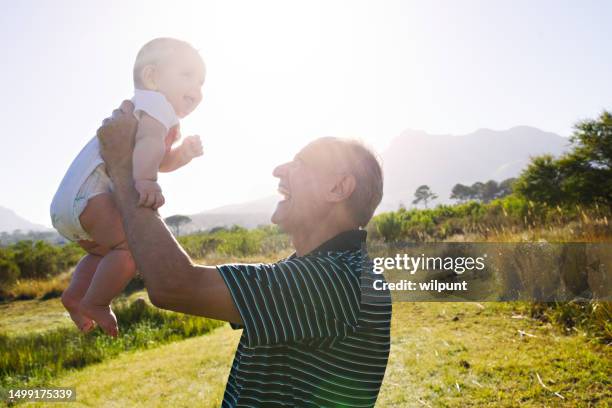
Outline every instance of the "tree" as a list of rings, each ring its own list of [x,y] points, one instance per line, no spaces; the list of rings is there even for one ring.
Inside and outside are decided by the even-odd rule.
[[[180,234],[180,228],[181,226],[189,223],[192,222],[191,218],[187,216],[181,215],[175,215],[168,217],[164,220],[166,224],[170,226],[174,231],[175,236],[178,237]]]
[[[561,173],[558,164],[551,155],[545,155],[533,158],[531,162],[528,166],[522,173],[517,182],[515,189],[521,195],[530,200],[547,203],[551,205],[556,205],[560,203],[563,195],[561,189]]]
[[[472,198],[473,198],[473,192],[471,187],[458,183],[452,189],[450,198],[456,200],[461,203],[465,202]]]
[[[472,194],[471,198],[480,201],[482,201],[483,194],[485,186],[485,183],[480,182],[476,182],[471,186]]]
[[[575,145],[574,150],[570,155],[576,156],[587,162],[592,168],[607,171],[612,170],[612,112],[603,111],[598,120],[588,120],[580,122],[576,125],[574,134],[570,137],[570,141]]]
[[[498,192],[496,198],[502,198],[512,194],[513,190],[514,183],[516,182],[516,178],[509,178],[499,183],[499,187]]]
[[[569,203],[584,203],[588,204],[597,203],[608,205],[612,204],[612,116],[610,112],[604,111],[598,119],[582,121],[575,125],[575,133],[569,138],[573,145],[573,150],[560,158],[558,162],[563,176],[562,189]]]
[[[521,175],[515,185],[515,191],[527,199],[552,205],[567,204],[588,204],[599,203],[605,205],[612,205],[612,116],[610,112],[604,111],[597,119],[582,121],[575,125],[575,132],[570,138],[573,149],[556,160],[549,155],[535,157]]]
[[[420,185],[422,186],[418,187],[414,194],[415,198],[412,202],[413,204],[418,205],[418,203],[422,201],[424,204],[424,208],[428,208],[427,203],[438,198],[436,194],[432,192],[429,186],[425,185]]]
[[[512,193],[513,189],[513,183],[517,180],[513,178],[510,178],[498,183],[494,180],[490,180],[485,183],[480,182],[476,182],[470,186],[461,184],[457,184],[453,187],[450,198],[456,200],[461,203],[471,200],[477,200],[483,202],[489,202],[495,199],[504,197]]]
[[[496,198],[499,192],[499,186],[497,182],[493,180],[490,180],[485,183],[482,186],[480,197],[482,202],[487,203],[491,201]]]

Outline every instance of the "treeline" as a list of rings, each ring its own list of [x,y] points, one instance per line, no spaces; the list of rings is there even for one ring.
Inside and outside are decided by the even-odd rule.
[[[571,150],[560,157],[556,159],[549,155],[540,156],[533,159],[514,185],[515,192],[526,199],[552,206],[583,205],[597,205],[612,207],[612,116],[610,112],[604,111],[598,119],[582,121],[575,125],[575,133],[569,138],[572,145]]]
[[[273,256],[288,249],[290,245],[289,238],[274,226],[265,226],[248,230],[239,226],[229,227],[219,227],[207,232],[203,232],[179,237],[179,241],[190,256],[197,259],[213,256],[224,257]],[[64,245],[52,245],[45,241],[36,241],[26,240],[4,247],[0,247],[0,289],[5,289],[9,287],[19,279],[48,279],[74,266],[85,253],[78,245],[71,243]]]
[[[5,231],[0,232],[0,247],[9,245],[26,240],[37,241],[41,240],[53,244],[62,244],[68,242],[60,234],[53,230],[45,231],[29,231],[25,232],[19,229],[17,229],[9,233]]]
[[[459,200],[459,205],[438,205],[435,209],[411,210],[400,207],[399,211],[380,214],[373,219],[369,227],[372,232],[388,242],[403,240],[425,241],[430,240],[444,240],[454,235],[471,233],[484,235],[518,231],[531,228],[561,226],[573,221],[598,224],[609,234],[612,203],[612,114],[604,110],[598,119],[579,122],[575,127],[576,131],[570,138],[572,149],[557,159],[547,155],[535,157],[517,179],[509,179],[499,183],[492,181],[468,186],[457,184],[453,189],[451,198]],[[417,188],[415,204],[436,198],[426,185]]]
[[[484,183],[482,182],[477,182],[469,186],[461,184],[456,184],[452,189],[450,198],[456,200],[461,203],[473,200],[479,201],[487,203],[495,199],[502,198],[511,194],[512,192],[512,186],[516,179],[514,178],[509,178],[498,183],[496,180],[490,180]]]
[[[592,225],[594,231],[600,231],[602,235],[611,233],[612,229],[609,223],[612,213],[609,207],[596,206],[588,207],[553,207],[540,203],[534,202],[513,194],[509,196],[486,203],[475,201],[453,205],[440,205],[431,209],[409,209],[401,208],[397,211],[379,214],[373,218],[368,227],[372,237],[382,239],[386,242],[409,241],[423,242],[445,240],[455,235],[475,234],[485,238],[490,235],[518,233],[530,229],[563,227],[573,222],[584,225],[585,221]]]
[[[77,245],[73,243],[61,246],[57,245],[52,245],[45,241],[36,241],[26,240],[4,247],[0,247],[0,288],[5,288],[9,286],[19,279],[48,279],[62,272],[75,265],[85,252]]]

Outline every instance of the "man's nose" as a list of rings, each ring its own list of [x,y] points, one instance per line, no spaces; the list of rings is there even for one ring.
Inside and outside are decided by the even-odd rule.
[[[274,168],[273,173],[272,173],[274,177],[280,178],[286,175],[289,164],[290,163],[284,163]]]

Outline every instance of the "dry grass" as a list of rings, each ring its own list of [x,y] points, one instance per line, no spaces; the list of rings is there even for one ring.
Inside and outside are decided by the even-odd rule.
[[[72,271],[68,271],[52,278],[44,280],[34,279],[19,280],[5,292],[5,297],[19,300],[42,299],[47,299],[59,297],[63,291],[68,286]]]

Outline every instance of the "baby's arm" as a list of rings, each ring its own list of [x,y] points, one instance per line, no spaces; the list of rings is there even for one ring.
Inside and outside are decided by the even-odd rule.
[[[165,149],[164,138],[167,131],[160,122],[143,112],[137,129],[135,140],[135,145],[133,155],[133,175],[135,182],[135,187],[140,195],[139,205],[156,209],[160,207],[164,204],[164,199],[161,193],[161,189],[157,183],[157,173],[165,153]]]
[[[194,158],[202,155],[203,151],[202,144],[199,136],[195,135],[193,136],[189,136],[184,139],[181,145],[169,151],[164,157],[160,165],[159,170],[161,172],[171,172],[189,163]]]

